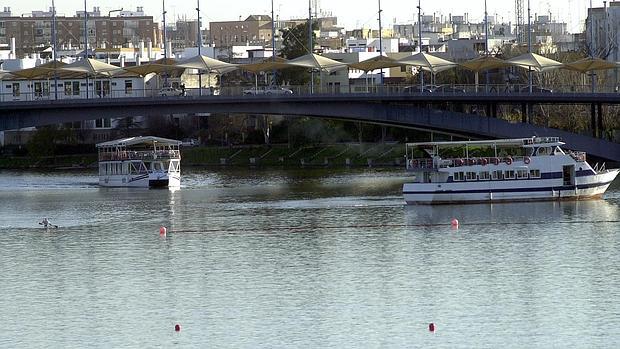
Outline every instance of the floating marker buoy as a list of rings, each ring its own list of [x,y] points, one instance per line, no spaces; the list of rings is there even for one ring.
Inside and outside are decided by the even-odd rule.
[[[452,228],[457,229],[459,225],[459,221],[455,218],[454,217],[451,221],[451,224]]]
[[[167,233],[167,228],[163,226],[161,226],[159,230],[160,237],[161,236],[165,236]]]
[[[182,329],[181,328],[179,324],[176,324],[175,327],[175,331],[178,332]]]
[[[435,332],[435,324],[433,323],[429,323],[428,328],[430,332]]]

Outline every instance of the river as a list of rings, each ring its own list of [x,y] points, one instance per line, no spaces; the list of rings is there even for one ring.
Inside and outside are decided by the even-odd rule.
[[[620,183],[617,179],[602,201],[443,206],[405,206],[400,191],[406,177],[398,170],[365,169],[351,170],[302,169],[298,170],[185,169],[181,190],[99,189],[94,172],[58,172],[48,173],[0,171],[0,348],[394,348],[417,347],[448,348],[545,348],[549,347],[612,348],[620,342]],[[60,228],[45,230],[37,223],[45,216]],[[452,217],[460,220],[459,230],[449,226]],[[168,228],[167,236],[159,236],[160,225]],[[429,323],[435,323],[436,332],[428,332]]]

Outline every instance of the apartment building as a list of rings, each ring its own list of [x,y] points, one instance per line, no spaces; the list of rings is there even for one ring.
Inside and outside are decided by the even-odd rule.
[[[158,23],[154,22],[153,17],[144,15],[139,7],[135,14],[142,14],[142,16],[130,15],[111,17],[112,11],[103,16],[97,6],[92,12],[88,12],[86,21],[87,37],[89,47],[117,47],[138,46],[139,42],[151,41],[156,47],[161,41],[161,33]],[[13,38],[15,39],[16,56],[21,57],[30,55],[52,45],[53,12],[51,8],[47,11],[33,11],[18,17],[11,13],[10,8],[5,8],[0,17],[0,45],[10,45]],[[75,16],[70,17],[58,14],[56,20],[57,45],[59,49],[84,48],[85,37],[84,32],[84,11],[78,11]]]

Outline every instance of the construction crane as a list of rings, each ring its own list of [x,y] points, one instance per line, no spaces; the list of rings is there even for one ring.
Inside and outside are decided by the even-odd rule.
[[[515,30],[516,38],[518,43],[525,43],[526,39],[525,31],[524,14],[524,0],[515,0],[515,4],[516,24]]]

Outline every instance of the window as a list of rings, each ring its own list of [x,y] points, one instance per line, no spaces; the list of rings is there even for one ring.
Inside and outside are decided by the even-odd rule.
[[[515,177],[515,171],[513,170],[506,170],[505,173],[505,179],[514,179]]]
[[[131,94],[133,89],[132,85],[132,81],[130,80],[125,80],[125,93],[127,94]]]
[[[12,94],[15,98],[16,97],[20,96],[20,84],[18,83],[13,83],[12,86]]]
[[[64,82],[64,94],[67,96],[72,95],[72,87],[71,82]]]
[[[76,96],[80,94],[80,82],[78,81],[73,81],[72,86],[73,91],[73,95]]]
[[[453,175],[453,181],[463,181],[464,179],[464,172],[455,172]]]
[[[516,172],[518,180],[519,179],[527,179],[528,177],[528,170],[524,169],[520,169]]]
[[[477,180],[477,173],[475,172],[466,172],[466,180],[469,181],[473,181]]]
[[[530,178],[540,178],[541,176],[540,170],[536,169],[532,169],[531,171],[530,169]]]
[[[499,170],[495,170],[491,172],[491,179],[494,180],[502,180],[504,178],[503,175],[503,171]]]
[[[111,128],[111,119],[107,118],[102,118],[104,119],[96,119],[95,122],[95,128]]]
[[[483,172],[479,172],[479,179],[482,180],[489,180],[490,178],[489,172],[487,171],[481,171]]]

